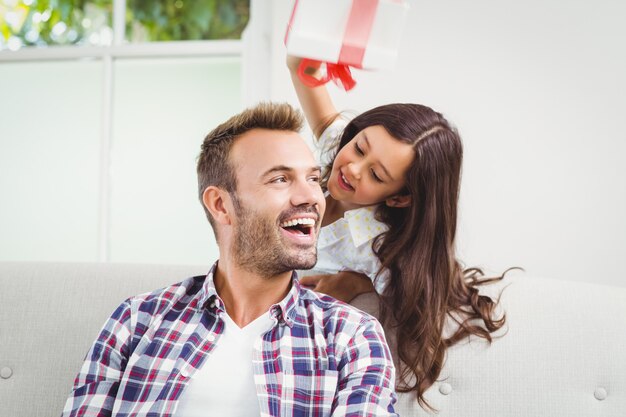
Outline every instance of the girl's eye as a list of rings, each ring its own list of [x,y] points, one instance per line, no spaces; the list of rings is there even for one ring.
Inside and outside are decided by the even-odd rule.
[[[373,169],[371,171],[372,176],[374,180],[381,183],[383,182],[381,178],[377,175]]]
[[[360,147],[359,147],[358,143],[355,142],[355,149],[357,153],[357,154],[362,155],[364,155],[364,153]]]

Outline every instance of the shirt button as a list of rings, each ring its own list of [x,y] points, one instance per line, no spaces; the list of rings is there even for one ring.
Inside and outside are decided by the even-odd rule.
[[[597,400],[601,401],[606,399],[607,395],[607,393],[606,389],[602,387],[598,387],[594,392],[594,396]]]
[[[3,367],[0,371],[0,377],[3,379],[7,379],[11,377],[12,375],[12,369],[8,367]]]
[[[186,366],[181,369],[180,373],[183,378],[189,378],[190,374],[189,370],[187,366]]]
[[[450,384],[448,383],[443,383],[439,386],[439,390],[442,395],[448,395],[452,392],[452,388]]]

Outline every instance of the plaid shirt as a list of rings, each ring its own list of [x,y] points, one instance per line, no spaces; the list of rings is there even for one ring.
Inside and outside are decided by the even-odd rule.
[[[396,416],[393,408],[396,398],[394,391],[395,372],[381,326],[376,320],[362,312],[326,296],[321,296],[300,286],[294,272],[293,284],[287,296],[268,310],[275,322],[274,326],[255,342],[252,360],[261,416]],[[174,416],[181,395],[196,370],[200,368],[223,332],[224,322],[219,316],[226,311],[223,302],[217,294],[213,281],[214,266],[207,276],[199,276],[151,293],[130,298],[117,308],[108,320],[88,353],[63,411],[63,416],[114,416],[119,417],[142,416],[159,417]]]

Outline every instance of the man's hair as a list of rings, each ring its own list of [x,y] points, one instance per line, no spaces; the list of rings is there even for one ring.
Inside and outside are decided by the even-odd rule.
[[[263,102],[232,117],[214,129],[205,137],[197,163],[198,191],[200,201],[217,237],[214,219],[204,205],[202,200],[204,191],[210,186],[216,186],[228,192],[236,199],[235,193],[237,188],[235,170],[230,159],[230,153],[234,140],[252,129],[262,129],[299,132],[303,125],[302,113],[286,103],[279,103]]]

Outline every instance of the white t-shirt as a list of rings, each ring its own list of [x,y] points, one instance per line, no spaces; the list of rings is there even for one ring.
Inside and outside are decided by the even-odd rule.
[[[239,328],[225,312],[220,314],[224,322],[224,330],[217,341],[213,352],[207,357],[206,361],[199,370],[194,373],[179,401],[175,417],[209,417],[213,416],[236,417],[260,416],[260,410],[254,380],[252,360],[253,346],[256,340],[273,326],[274,321],[269,312],[262,315],[243,328]]]
[[[313,271],[324,273],[336,273],[343,270],[349,270],[365,274],[373,280],[377,293],[382,293],[387,281],[387,275],[385,270],[375,282],[374,280],[381,264],[372,249],[372,244],[375,237],[388,230],[387,225],[375,219],[375,205],[351,210],[345,212],[343,217],[331,224],[321,228],[318,240],[318,259]],[[323,167],[329,164],[332,156],[328,151],[336,142],[348,122],[342,118],[338,118],[321,134],[318,143],[317,155]]]

